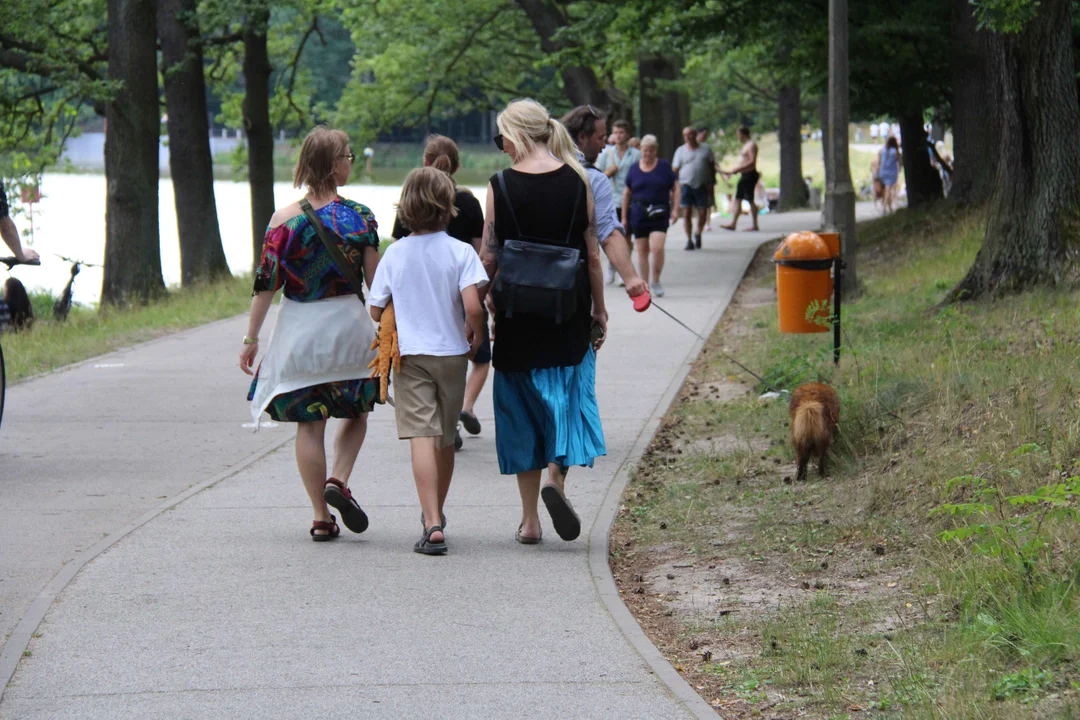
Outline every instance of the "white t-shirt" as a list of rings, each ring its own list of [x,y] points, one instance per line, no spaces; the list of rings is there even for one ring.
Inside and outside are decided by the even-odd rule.
[[[371,285],[368,302],[375,307],[385,308],[392,298],[395,310],[399,349],[402,356],[413,355],[454,356],[468,354],[470,347],[465,335],[464,310],[461,291],[472,285],[481,286],[487,283],[487,274],[472,246],[456,239],[444,232],[425,235],[410,235],[388,246],[379,264]]]

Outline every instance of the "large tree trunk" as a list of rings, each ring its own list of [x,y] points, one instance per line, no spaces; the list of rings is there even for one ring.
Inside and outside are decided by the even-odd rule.
[[[243,117],[247,139],[248,161],[248,175],[251,197],[251,206],[253,241],[253,267],[259,264],[267,226],[275,210],[274,187],[274,140],[269,111],[269,79],[273,68],[269,60],[267,44],[267,29],[269,21],[269,10],[265,5],[252,11],[245,28],[243,39],[245,51],[243,70],[245,82],[245,96],[243,104]]]
[[[943,198],[943,188],[939,173],[931,166],[927,137],[921,112],[909,112],[897,116],[901,134],[903,157],[903,166],[908,208],[923,207]]]
[[[222,245],[216,208],[202,49],[196,16],[197,0],[158,0],[158,32],[161,44],[162,66],[166,98],[170,164],[178,223],[182,284],[186,286],[198,281],[228,275],[229,271]]]
[[[989,67],[989,33],[978,31],[970,0],[953,0],[952,23],[952,110],[954,145],[953,150],[954,161],[950,199],[962,205],[979,204],[987,200],[992,189],[998,161],[998,140]]]
[[[780,169],[780,184],[779,211],[786,211],[806,207],[809,197],[808,191],[802,171],[802,135],[801,131],[802,121],[801,92],[797,85],[780,88],[778,96],[779,115]]]
[[[668,88],[661,87],[664,81],[673,81],[679,78],[679,66],[669,58],[661,56],[639,58],[639,79],[641,127],[640,134],[654,134],[659,142],[659,156],[670,159],[678,146],[682,144],[682,131],[689,123],[690,109],[687,95]]]
[[[108,78],[119,85],[118,91],[106,108],[105,170],[107,183],[105,264],[101,298],[103,306],[131,301],[145,301],[164,291],[158,225],[158,154],[160,122],[158,104],[155,22],[156,18],[155,0],[107,0],[108,43]]]
[[[586,66],[560,65],[560,72],[566,97],[574,106],[590,104],[608,111],[613,118],[630,118],[629,104],[624,96],[613,89],[603,87],[592,68]],[[549,54],[565,49],[566,45],[554,37],[558,30],[571,24],[564,5],[556,0],[515,0],[525,13],[539,36],[542,52]]]
[[[999,146],[987,150],[1000,154],[984,242],[971,270],[951,294],[951,299],[966,300],[1026,289],[1036,285],[1057,283],[1073,272],[1076,244],[1080,237],[1080,120],[1072,50],[1071,0],[1043,0],[1037,13],[1021,33],[1014,35],[995,34],[990,36],[993,102],[999,113]]]

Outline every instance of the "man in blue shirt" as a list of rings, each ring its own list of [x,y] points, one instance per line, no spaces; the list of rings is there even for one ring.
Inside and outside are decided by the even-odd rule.
[[[561,119],[579,149],[579,156],[587,170],[593,195],[598,237],[608,259],[625,283],[627,294],[632,298],[647,292],[647,285],[634,268],[630,258],[629,246],[619,220],[611,182],[605,174],[594,167],[593,163],[606,144],[606,117],[590,105],[576,107]]]

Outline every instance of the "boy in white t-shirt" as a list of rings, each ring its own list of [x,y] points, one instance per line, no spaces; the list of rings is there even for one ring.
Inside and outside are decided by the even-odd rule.
[[[483,338],[484,317],[477,287],[487,283],[487,275],[474,248],[451,237],[444,231],[454,214],[455,185],[448,174],[430,167],[412,171],[406,180],[398,207],[400,218],[414,232],[387,247],[371,285],[368,303],[373,320],[380,321],[384,308],[393,300],[401,359],[400,370],[393,375],[396,422],[400,439],[409,439],[414,477],[423,513],[424,534],[414,547],[415,552],[436,556],[447,552],[442,511],[452,477],[455,458],[454,442],[458,418],[463,406],[468,359],[475,354]]]

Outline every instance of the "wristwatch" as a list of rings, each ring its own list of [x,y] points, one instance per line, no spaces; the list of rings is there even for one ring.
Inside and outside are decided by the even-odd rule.
[[[243,344],[247,345],[252,344],[258,344],[259,341],[258,337],[253,338],[246,336],[243,339]]]

